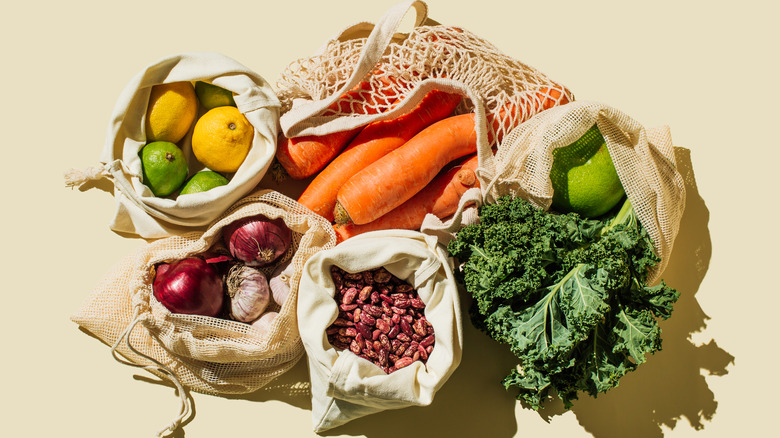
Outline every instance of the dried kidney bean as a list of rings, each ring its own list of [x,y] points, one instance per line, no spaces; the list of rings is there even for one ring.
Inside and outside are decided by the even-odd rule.
[[[434,341],[433,328],[424,315],[425,304],[411,285],[396,277],[382,267],[357,273],[350,273],[333,265],[331,272],[336,290],[334,296],[339,308],[339,316],[326,331],[329,342],[338,349],[347,350],[376,364],[389,373],[410,365],[416,361],[426,362],[433,349]]]

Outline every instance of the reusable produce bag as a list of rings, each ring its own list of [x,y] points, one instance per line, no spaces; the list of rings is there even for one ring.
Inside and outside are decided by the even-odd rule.
[[[116,211],[109,227],[116,232],[148,238],[159,238],[194,230],[201,231],[235,202],[253,191],[269,167],[275,154],[280,103],[270,85],[261,77],[236,61],[221,54],[208,52],[189,52],[164,58],[148,66],[128,83],[118,99],[108,128],[106,142],[100,157],[100,166],[80,171],[72,171],[66,174],[66,184],[77,187],[92,180],[107,179],[113,182]],[[138,154],[147,142],[144,123],[151,88],[158,83],[204,80],[233,92],[237,107],[254,127],[254,136],[249,154],[227,185],[175,199],[155,197],[143,181],[141,161]],[[179,143],[189,163],[195,163],[190,144],[190,133]],[[191,166],[190,175],[200,170]]]
[[[468,96],[455,113],[474,112],[483,155],[491,152],[488,138],[498,139],[515,126],[547,107],[573,99],[569,91],[539,71],[502,53],[487,41],[461,28],[441,25],[427,18],[427,5],[421,1],[404,1],[392,6],[377,24],[359,23],[348,28],[327,42],[314,56],[291,63],[278,81],[279,96],[282,103],[281,127],[285,136],[320,135],[352,129],[376,120],[392,119],[413,109],[430,90],[434,89]],[[404,17],[411,8],[416,14],[414,28],[409,34],[396,33]],[[371,95],[383,97],[371,100]]]
[[[554,149],[571,144],[595,124],[604,138],[621,182],[642,226],[646,228],[653,241],[655,252],[662,260],[651,270],[648,280],[651,284],[659,279],[666,266],[679,228],[685,205],[685,187],[683,178],[676,168],[673,145],[669,128],[665,126],[649,129],[619,110],[597,102],[576,101],[549,109],[533,117],[510,132],[499,147],[495,157],[489,156],[480,165],[487,182],[481,186],[481,194],[469,193],[461,201],[462,207],[467,201],[491,203],[504,194],[523,198],[543,209],[549,208],[552,201],[553,190],[549,175],[552,165]],[[423,229],[437,235],[444,241],[448,240],[446,232],[455,233],[463,219],[457,216],[450,223],[444,224],[429,215]]]
[[[313,426],[316,432],[322,432],[363,416],[389,409],[429,405],[437,391],[460,364],[462,349],[461,311],[451,260],[442,246],[432,237],[414,231],[400,230],[388,230],[367,233],[351,238],[331,249],[318,252],[307,261],[301,278],[298,299],[298,320],[304,322],[300,326],[302,340],[307,354],[311,381]],[[331,345],[326,336],[326,330],[339,315],[331,269],[334,265],[352,273],[383,267],[392,274],[415,287],[420,298],[426,305],[425,316],[435,330],[435,343],[426,363],[417,362],[387,374],[377,365],[347,350],[338,350]]]
[[[99,284],[71,320],[107,344],[129,364],[145,368],[156,375],[170,379],[179,387],[184,406],[182,414],[170,429],[175,428],[188,411],[189,400],[181,387],[208,394],[235,394],[255,391],[288,370],[302,357],[304,350],[299,335],[296,309],[300,277],[305,262],[317,252],[335,246],[335,235],[329,223],[280,193],[266,190],[255,193],[242,199],[223,214],[203,233],[193,232],[154,241],[119,263]],[[293,274],[289,282],[291,289],[288,297],[281,307],[268,333],[264,337],[249,324],[223,319],[194,315],[172,314],[152,294],[153,268],[157,263],[176,260],[203,253],[222,240],[222,228],[235,221],[258,213],[272,219],[281,218],[292,231],[293,239],[287,252],[277,264],[292,259]]]

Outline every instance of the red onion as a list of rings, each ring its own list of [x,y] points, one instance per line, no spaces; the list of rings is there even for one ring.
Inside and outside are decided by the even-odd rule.
[[[224,300],[224,295],[222,278],[211,265],[199,258],[192,257],[167,264],[161,264],[157,266],[155,278],[153,282],[153,294],[157,300],[173,313],[191,314],[215,317],[220,314]]]
[[[265,266],[273,262],[286,252],[291,242],[291,231],[280,217],[272,220],[261,215],[257,215],[236,221],[226,226],[223,231],[223,239],[231,254],[248,265],[258,267]]]

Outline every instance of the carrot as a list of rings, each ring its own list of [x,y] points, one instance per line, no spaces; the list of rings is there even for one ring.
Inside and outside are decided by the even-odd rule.
[[[346,131],[341,131],[319,136],[311,135],[293,138],[281,138],[277,148],[276,158],[291,178],[298,180],[307,178],[314,174],[325,166],[360,132],[361,127]]]
[[[300,196],[298,202],[332,222],[334,221],[334,210],[338,190],[351,176],[388,153],[402,145],[427,126],[450,115],[462,98],[459,95],[435,90],[428,93],[412,111],[394,119],[374,122],[366,126],[348,146],[315,177]]]
[[[456,212],[461,197],[468,189],[480,186],[475,173],[478,165],[477,154],[473,155],[456,163],[438,174],[429,184],[407,201],[377,219],[361,226],[353,223],[333,226],[339,242],[360,234],[371,231],[389,229],[401,229],[418,230],[421,226],[426,215],[431,214],[441,219],[448,217]]]
[[[539,86],[534,92],[520,102],[516,100],[510,100],[496,110],[491,113],[487,114],[488,124],[496,134],[496,140],[500,142],[503,136],[520,124],[524,122],[536,114],[558,105],[562,105],[569,102],[569,91],[559,86],[552,87],[544,86]],[[511,114],[515,116],[516,120],[512,120]]]
[[[394,150],[351,177],[339,190],[334,215],[336,222],[363,224],[373,221],[408,200],[428,184],[445,165],[457,158],[477,152],[477,142],[474,113],[468,113],[449,117],[431,125],[420,132],[402,146]]]
[[[298,180],[307,178],[318,172],[343,150],[350,141],[363,129],[356,128],[351,130],[336,132],[320,136],[312,135],[293,138],[287,138],[281,137],[278,143],[276,157],[282,166],[292,178]],[[371,114],[378,112],[377,104],[387,104],[387,98],[378,92],[374,93],[371,82],[364,81],[328,107],[327,112]]]
[[[563,105],[570,102],[569,95],[563,92],[566,90],[562,88],[553,88],[542,86],[537,91],[537,95],[540,99],[540,102],[537,108],[539,112],[553,107],[557,105]]]

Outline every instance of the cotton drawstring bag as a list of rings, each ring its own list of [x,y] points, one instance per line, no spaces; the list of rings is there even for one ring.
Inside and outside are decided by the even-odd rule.
[[[277,192],[264,190],[243,198],[214,221],[204,233],[192,232],[157,240],[148,244],[116,265],[102,280],[71,319],[84,329],[109,345],[119,361],[146,369],[159,377],[169,379],[178,387],[182,402],[182,410],[179,416],[164,432],[173,431],[190,412],[189,401],[184,388],[207,394],[237,394],[254,392],[288,370],[303,356],[304,350],[299,334],[296,308],[301,272],[306,261],[319,251],[333,247],[335,243],[335,234],[330,224],[293,200]],[[248,324],[220,318],[172,313],[152,295],[153,268],[157,263],[182,259],[214,250],[222,240],[222,228],[235,221],[258,213],[272,219],[281,217],[292,232],[292,242],[288,250],[277,263],[264,269],[267,277],[276,265],[288,261],[292,264],[289,295],[281,307],[274,304],[269,310],[279,312],[267,333],[263,335]]]
[[[109,227],[114,231],[149,239],[165,237],[193,230],[201,231],[234,203],[254,190],[269,167],[275,154],[280,102],[271,87],[262,77],[231,58],[213,52],[189,52],[166,57],[149,65],[129,82],[121,93],[115,106],[107,132],[105,144],[99,160],[101,165],[81,171],[74,170],[66,173],[66,184],[78,188],[91,180],[109,179],[114,185],[115,213]],[[207,81],[233,92],[235,103],[254,128],[254,136],[249,154],[238,170],[230,176],[228,185],[174,199],[155,197],[149,188],[143,184],[141,161],[138,154],[146,143],[145,118],[151,88],[157,84],[197,80]],[[190,165],[190,175],[200,170],[191,150],[190,133],[179,144]]]
[[[366,233],[349,239],[332,248],[315,253],[305,264],[300,283],[298,302],[298,321],[305,321],[300,327],[302,341],[307,354],[311,383],[313,428],[318,433],[337,427],[357,418],[389,409],[430,405],[435,394],[459,365],[462,353],[462,337],[461,312],[452,262],[443,248],[434,237],[407,230],[388,230]],[[413,286],[425,305],[425,316],[435,330],[435,345],[425,364],[419,361],[388,374],[377,365],[349,350],[339,350],[330,344],[326,336],[326,330],[339,316],[339,306],[334,298],[335,286],[331,272],[332,265],[352,273],[383,267],[392,274]]]

